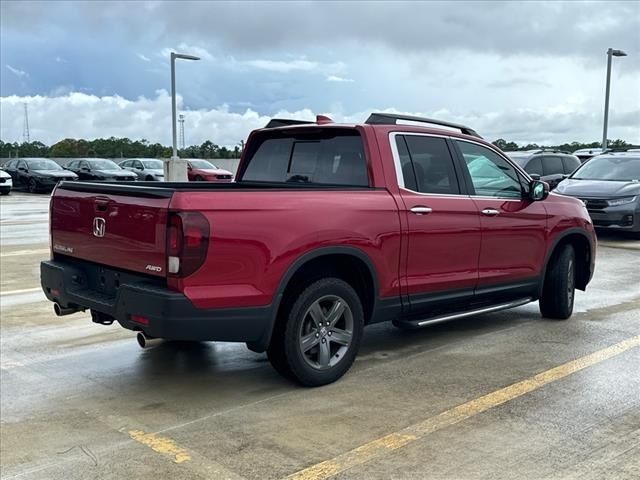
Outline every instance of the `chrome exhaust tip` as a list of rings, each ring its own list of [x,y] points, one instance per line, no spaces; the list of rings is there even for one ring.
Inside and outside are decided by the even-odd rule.
[[[137,341],[139,345],[142,349],[147,349],[155,347],[162,343],[164,339],[158,338],[150,337],[144,334],[144,332],[138,332],[136,336]]]
[[[65,308],[61,306],[58,302],[54,302],[54,306],[53,304],[54,311],[57,316],[63,316],[75,313],[79,311],[79,309],[77,308]]]

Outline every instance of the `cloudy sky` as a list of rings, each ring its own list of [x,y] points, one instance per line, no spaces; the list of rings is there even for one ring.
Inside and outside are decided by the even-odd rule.
[[[640,2],[410,2],[163,2],[141,1],[39,2],[3,0],[0,4],[0,137],[5,141],[21,141],[23,130],[23,103],[28,101],[31,138],[50,144],[66,137],[83,138],[125,136],[170,144],[171,136],[169,52],[173,50],[201,56],[201,62],[179,62],[177,73],[180,112],[184,112],[186,144],[199,143],[207,139],[223,145],[234,145],[273,116],[312,118],[316,113],[328,114],[338,121],[363,121],[371,111],[396,111],[442,118],[467,124],[492,141],[500,137],[522,143],[550,143],[599,140],[601,136],[607,47],[624,49],[630,56],[614,59],[609,137],[640,143]]]

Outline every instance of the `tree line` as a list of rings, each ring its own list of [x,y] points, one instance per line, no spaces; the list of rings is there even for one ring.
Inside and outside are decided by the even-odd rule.
[[[87,140],[83,139],[64,139],[50,146],[38,141],[20,143],[16,142],[12,143],[0,141],[0,158],[17,157],[50,157],[77,158],[88,157],[111,158],[169,158],[172,154],[172,148],[158,143],[151,143],[145,139],[133,140],[126,138],[111,137],[106,139]],[[179,156],[183,158],[203,158],[207,159],[222,158],[239,158],[241,154],[241,146],[236,146],[232,149],[218,145],[208,140],[199,145],[193,145],[179,150]],[[544,148],[555,149],[570,152],[585,148],[598,148],[602,146],[600,142],[583,143],[573,142],[556,145],[520,144],[502,139],[491,142],[503,151],[530,150]],[[609,148],[628,148],[634,146],[625,141],[618,139],[608,142]]]
[[[12,143],[0,141],[0,158],[17,157],[47,157],[80,158],[87,157],[110,158],[170,158],[172,154],[172,147],[168,147],[158,143],[151,143],[145,139],[133,140],[126,138],[111,137],[92,140],[66,138],[50,146],[38,141],[20,143],[16,142]],[[220,158],[240,158],[241,150],[239,145],[232,149],[218,145],[208,140],[199,145],[193,145],[179,150],[179,156],[183,158],[203,158],[207,159]]]
[[[520,145],[514,142],[503,140],[505,139],[497,139],[491,143],[504,151],[522,151],[540,149],[551,149],[569,152],[570,153],[580,149],[597,148],[601,148],[602,142],[593,142],[589,143],[573,142],[556,145],[539,145],[534,143]],[[608,140],[607,147],[613,149],[621,149],[634,147],[634,145],[630,144],[623,140],[617,139],[615,140]]]

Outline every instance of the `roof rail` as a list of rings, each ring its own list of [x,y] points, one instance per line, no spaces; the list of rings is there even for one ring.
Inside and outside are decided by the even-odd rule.
[[[476,131],[468,127],[461,125],[441,120],[406,115],[386,113],[372,113],[366,121],[366,124],[374,124],[392,125],[397,124],[398,120],[419,122],[448,127],[458,129],[464,134],[477,137],[482,138]]]
[[[300,120],[286,119],[280,119],[274,118],[267,123],[264,128],[274,128],[286,126],[297,125],[312,124],[316,122],[311,121]]]

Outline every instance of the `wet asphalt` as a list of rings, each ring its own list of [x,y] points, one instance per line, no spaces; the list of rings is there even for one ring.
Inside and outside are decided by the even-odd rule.
[[[93,324],[86,312],[58,318],[39,290],[39,261],[48,257],[48,196],[14,193],[0,199],[0,471],[2,478],[64,479],[183,478],[277,479],[303,471],[298,478],[394,479],[631,479],[640,478],[640,347],[629,344],[640,335],[640,242],[624,235],[604,234],[600,237],[596,275],[586,293],[578,292],[574,317],[564,322],[541,320],[536,303],[503,312],[483,315],[408,333],[385,324],[369,327],[354,367],[339,383],[308,390],[292,384],[273,371],[263,354],[252,353],[241,344],[168,342],[152,350],[140,350],[131,332],[114,325],[109,327]],[[549,382],[501,403],[491,404],[494,393],[543,372]],[[416,436],[388,435],[425,422],[430,425],[461,405],[467,406],[463,419]],[[566,365],[590,354],[594,362],[568,375]],[[610,358],[598,352],[621,346]],[[475,411],[479,401],[488,408]]]

